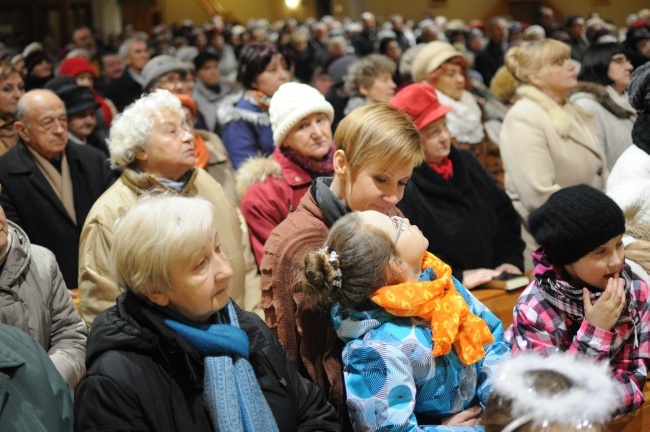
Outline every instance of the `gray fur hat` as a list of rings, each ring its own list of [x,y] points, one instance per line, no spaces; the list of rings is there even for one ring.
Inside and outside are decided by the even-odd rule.
[[[650,62],[646,62],[645,64],[634,71],[631,76],[631,82],[628,90],[630,103],[638,112],[650,108]]]

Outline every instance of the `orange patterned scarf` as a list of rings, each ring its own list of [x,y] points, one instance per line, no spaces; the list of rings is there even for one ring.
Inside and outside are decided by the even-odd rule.
[[[494,341],[494,338],[485,322],[470,311],[468,306],[461,294],[455,289],[452,279],[450,267],[432,254],[426,252],[422,262],[422,269],[431,268],[437,277],[435,281],[417,281],[411,280],[395,285],[383,287],[373,293],[371,300],[395,316],[409,317],[416,316],[430,321],[431,325],[434,357],[447,354],[451,351],[452,344],[462,364],[467,366],[479,361],[486,355],[483,346]]]

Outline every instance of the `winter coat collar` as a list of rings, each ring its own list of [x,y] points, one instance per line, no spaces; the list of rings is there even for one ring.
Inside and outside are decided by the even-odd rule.
[[[572,101],[585,97],[593,99],[605,108],[609,112],[616,117],[620,119],[628,119],[636,115],[634,111],[627,110],[614,101],[610,94],[607,87],[596,83],[588,82],[579,82],[577,87],[570,96]]]
[[[533,101],[540,105],[549,115],[553,126],[557,133],[564,138],[568,137],[573,129],[571,116],[558,104],[538,89],[531,85],[521,85],[516,91],[517,94]],[[577,111],[588,117],[593,117],[592,114],[567,101],[564,105],[569,104]]]
[[[166,186],[154,177],[146,173],[138,171],[132,168],[126,168],[124,170],[121,177],[125,185],[136,193],[136,195],[139,195],[155,188],[159,189],[168,190]],[[185,175],[190,175],[184,187],[180,192],[183,195],[189,195],[189,192],[193,186],[199,171],[193,167]]]
[[[224,97],[217,110],[217,118],[218,122],[222,128],[232,121],[244,121],[257,126],[270,126],[270,120],[268,112],[262,112],[260,108],[243,99],[241,91]]]
[[[259,156],[250,158],[240,166],[237,172],[236,179],[236,188],[237,194],[241,200],[249,188],[256,183],[263,183],[270,177],[279,179],[283,179],[293,188],[304,186],[312,182],[311,176],[302,168],[290,160],[281,152],[279,148],[276,148],[270,157]]]
[[[6,258],[3,266],[0,266],[0,287],[12,287],[17,285],[16,281],[25,271],[31,260],[31,244],[25,232],[17,225],[11,221],[7,220],[9,233],[11,233],[10,238],[10,242]]]

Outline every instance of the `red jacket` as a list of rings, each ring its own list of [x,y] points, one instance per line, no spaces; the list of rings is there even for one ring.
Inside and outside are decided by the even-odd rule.
[[[272,230],[278,225],[293,211],[297,208],[300,200],[307,191],[312,181],[311,176],[299,166],[288,159],[276,147],[271,158],[261,157],[250,159],[241,166],[237,173],[237,185],[238,193],[243,196],[241,200],[241,211],[248,225],[252,248],[259,267],[263,256],[264,245]]]

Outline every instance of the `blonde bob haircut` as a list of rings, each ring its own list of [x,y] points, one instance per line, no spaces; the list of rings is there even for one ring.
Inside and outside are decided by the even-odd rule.
[[[111,156],[111,161],[114,168],[124,168],[129,166],[134,162],[136,154],[142,152],[147,148],[154,122],[154,116],[159,116],[163,110],[168,110],[177,114],[184,125],[185,114],[182,109],[180,100],[166,89],[158,89],[144,96],[143,96],[119,114],[112,123],[110,130],[110,136],[107,140]]]
[[[419,131],[409,116],[384,102],[377,102],[362,106],[354,110],[341,121],[336,130],[334,137],[336,149],[341,150],[345,153],[350,171],[353,179],[360,168],[372,165],[384,171],[390,171],[398,167],[417,166],[424,160],[424,148]]]
[[[559,61],[569,59],[570,55],[570,47],[566,44],[554,39],[543,39],[540,40],[524,42],[520,45],[509,49],[506,53],[504,62],[507,68],[517,80],[523,83],[530,84],[530,76],[540,72],[543,67],[551,65]]]
[[[0,82],[5,81],[11,74],[16,74],[22,78],[21,72],[19,68],[8,60],[0,61]]]
[[[173,263],[189,258],[193,252],[204,246],[214,234],[213,214],[214,210],[211,203],[199,197],[189,197],[172,194],[154,194],[142,195],[137,204],[115,222],[113,229],[113,241],[111,249],[112,265],[112,273],[115,281],[121,289],[125,289],[141,295],[167,293],[173,290],[170,278],[170,268]]]

